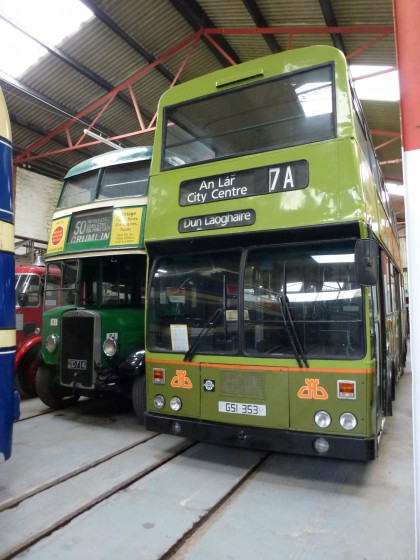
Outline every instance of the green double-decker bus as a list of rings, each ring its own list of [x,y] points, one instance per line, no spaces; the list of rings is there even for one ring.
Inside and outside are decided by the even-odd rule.
[[[44,290],[44,307],[42,331],[42,362],[36,374],[36,390],[42,401],[50,407],[59,409],[75,402],[82,396],[98,396],[109,392],[131,399],[138,418],[143,419],[145,403],[144,376],[144,324],[146,269],[146,258],[144,246],[144,232],[150,164],[152,152],[150,146],[116,150],[92,158],[73,167],[66,175],[53,220],[45,261],[47,266]]]
[[[398,238],[385,186],[364,117],[341,52],[331,47],[315,46],[276,54],[215,72],[168,90],[160,100],[151,171],[145,243],[149,259],[149,279],[146,320],[147,429],[209,442],[309,455],[364,460],[375,459],[386,416],[391,415],[397,382],[403,370],[406,353],[406,323]]]

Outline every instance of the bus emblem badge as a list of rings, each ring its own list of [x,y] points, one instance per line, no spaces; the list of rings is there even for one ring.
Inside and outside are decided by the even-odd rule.
[[[215,390],[215,383],[213,380],[209,379],[205,379],[203,385],[204,390],[210,392],[214,392]]]
[[[187,374],[186,370],[176,370],[176,374],[171,380],[170,385],[173,387],[181,388],[186,389],[192,389],[193,385],[190,379],[187,375]]]
[[[319,386],[319,379],[313,379],[305,378],[305,384],[298,390],[297,396],[302,399],[315,399],[324,400],[328,399],[328,394],[326,390],[321,386]]]

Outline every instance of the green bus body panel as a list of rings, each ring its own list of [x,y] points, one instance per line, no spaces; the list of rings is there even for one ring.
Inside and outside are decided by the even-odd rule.
[[[329,361],[311,360],[309,368],[298,368],[294,360],[265,360],[263,364],[249,365],[250,358],[225,358],[222,363],[215,363],[215,359],[223,359],[212,355],[210,364],[203,355],[203,361],[185,362],[171,354],[154,354],[149,352],[146,367],[148,410],[155,413],[203,420],[230,424],[329,434],[369,437],[376,434],[375,415],[371,413],[375,392],[374,362],[358,361],[338,361],[333,364]],[[256,416],[219,412],[218,407],[219,401],[250,404],[266,405],[266,416]],[[356,382],[356,396],[354,400],[338,398],[337,384],[339,380]],[[352,412],[358,419],[358,426],[350,432],[340,427],[339,418],[343,412]],[[333,420],[329,427],[319,430],[314,421],[315,413],[321,410],[328,411]],[[152,383],[154,367],[165,369],[165,384]],[[181,397],[184,407],[177,413],[173,412],[168,405],[173,396]],[[164,395],[166,403],[165,408],[159,411],[154,407],[153,400],[156,394]],[[214,390],[206,391],[204,387],[211,380]]]
[[[361,180],[355,171],[360,165],[354,141],[349,139],[338,141],[334,140],[298,147],[283,149],[276,152],[255,155],[252,159],[246,158],[224,162],[215,162],[211,164],[166,172],[150,179],[148,212],[145,239],[145,243],[165,239],[184,238],[257,231],[285,229],[323,224],[360,221],[364,220],[369,212],[374,211],[373,216],[377,216],[377,209],[372,207],[364,209],[366,198]],[[309,186],[303,189],[227,200],[222,198],[218,201],[191,206],[174,206],[174,190],[184,180],[208,176],[225,176],[229,174],[229,166],[231,173],[247,168],[246,163],[252,164],[251,169],[269,164],[274,158],[277,165],[304,159],[309,163]],[[222,227],[208,231],[195,231],[191,233],[178,233],[178,222],[188,218],[192,221],[199,216],[242,211],[253,209],[257,218],[254,224],[240,227]],[[326,160],[328,164],[328,174],[325,173]]]
[[[330,47],[319,46],[308,49],[298,49],[259,59],[260,71],[255,71],[255,61],[242,64],[238,74],[242,76],[251,75],[266,79],[297,70],[305,66],[313,66],[333,61],[336,69],[335,80],[337,120],[337,139],[292,147],[223,160],[160,171],[161,150],[155,149],[152,159],[149,189],[149,203],[145,239],[146,243],[158,240],[208,236],[210,231],[197,231],[179,234],[178,227],[180,221],[191,217],[191,223],[199,217],[221,213],[238,212],[253,209],[256,214],[255,224],[239,227],[223,227],[211,230],[210,235],[258,231],[363,219],[360,202],[364,200],[361,177],[354,171],[361,168],[360,156],[357,152],[353,138],[355,134],[350,101],[346,60],[340,51]],[[265,195],[228,199],[223,198],[223,187],[218,189],[219,198],[208,197],[205,203],[179,207],[178,196],[181,182],[196,179],[216,178],[221,184],[230,174],[266,166],[273,167],[301,160],[307,161],[309,166],[309,186],[295,191],[275,192]],[[158,121],[162,121],[163,107],[220,91],[220,82],[226,79],[226,71],[222,70],[180,85],[164,93],[159,104]],[[157,126],[154,147],[162,145],[162,129]],[[237,84],[230,68],[228,74],[233,86]]]
[[[85,309],[99,314],[101,318],[101,347],[105,340],[107,332],[118,333],[118,351],[115,356],[111,359],[107,357],[101,352],[102,367],[115,367],[124,357],[129,352],[143,347],[144,335],[144,309],[134,308],[98,308],[86,307]],[[61,335],[60,328],[62,315],[67,311],[76,309],[70,306],[66,306],[44,312],[43,317],[43,343],[41,353],[43,361],[47,364],[52,365],[57,365],[60,360],[60,356],[59,347],[52,355],[45,349],[45,342],[50,334]],[[57,319],[57,326],[51,326],[51,320]]]
[[[196,251],[224,249],[238,246],[248,248],[254,243],[271,243],[271,233],[282,231],[281,235],[272,236],[272,244],[291,243],[297,230],[299,242],[310,241],[312,237],[328,241],[331,231],[335,240],[347,236],[366,238],[373,233],[383,245],[383,251],[395,258],[395,264],[400,267],[398,242],[386,209],[386,201],[381,201],[382,185],[376,185],[372,165],[366,158],[370,154],[365,145],[360,146],[361,129],[356,127],[356,116],[349,84],[347,63],[342,53],[333,47],[318,46],[279,53],[210,74],[172,88],[161,96],[149,184],[149,200],[145,231],[145,247],[153,260],[166,255],[171,249],[184,255],[192,245]],[[195,430],[212,441],[218,441],[219,433],[224,430],[221,441],[240,445],[240,427],[255,428],[253,442],[265,439],[258,430],[265,427],[275,450],[277,436],[292,440],[296,433],[335,436],[346,446],[348,441],[355,439],[355,446],[374,443],[376,449],[384,418],[384,373],[377,370],[373,335],[369,330],[372,320],[369,306],[370,288],[362,288],[365,302],[365,354],[354,359],[308,359],[309,367],[299,367],[296,359],[284,358],[193,354],[192,361],[184,361],[184,354],[146,350],[147,424],[164,432],[193,435]],[[164,108],[235,88],[326,63],[333,63],[335,70],[335,106],[337,127],[335,138],[301,145],[170,168],[161,171]],[[287,170],[299,168],[307,169],[307,184],[271,186],[271,172]],[[400,319],[380,316],[380,321],[387,326],[386,339],[392,341],[392,354],[398,356],[396,335]],[[338,394],[338,382],[355,383],[356,392],[350,399]],[[351,412],[357,420],[356,428],[347,431],[340,424],[340,415]],[[328,411],[332,420],[328,427],[319,428],[314,420],[318,411]],[[257,406],[258,414],[239,413],[235,403]],[[183,401],[178,413],[170,409],[170,402],[175,395]],[[165,383],[154,382],[154,369],[164,370]],[[153,401],[158,394],[164,396],[165,406],[158,410]],[[269,231],[264,237],[242,235]],[[233,408],[223,408],[222,403],[232,403]],[[254,188],[259,180],[264,187]],[[356,226],[340,228],[344,223]],[[236,219],[241,213],[246,219]]]
[[[239,82],[248,84],[275,77],[281,74],[295,71],[307,67],[333,62],[336,68],[335,85],[337,96],[336,102],[337,108],[337,122],[340,123],[338,132],[339,138],[351,135],[353,128],[351,121],[351,108],[348,96],[347,67],[346,59],[340,50],[327,46],[313,46],[308,48],[297,49],[264,57],[258,59],[258,70],[255,60],[243,63],[237,69],[236,77],[232,68],[223,69],[200,77],[178,85],[168,90],[161,96],[158,107],[158,114],[151,168],[151,177],[160,173],[160,152],[156,148],[162,146],[162,127],[158,125],[162,119],[163,108],[168,105],[172,105],[220,91],[223,84],[223,91],[229,87],[226,83],[226,75],[233,87],[238,86]],[[252,161],[254,156],[250,156]]]

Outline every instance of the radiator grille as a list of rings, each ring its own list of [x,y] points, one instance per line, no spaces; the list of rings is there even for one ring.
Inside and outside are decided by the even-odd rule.
[[[63,316],[61,336],[62,343],[61,364],[61,382],[65,385],[73,385],[75,381],[83,387],[89,388],[93,386],[93,377],[94,373],[93,360],[94,338],[94,316]]]
[[[231,396],[252,397],[263,399],[265,398],[264,385],[264,381],[262,373],[256,372],[235,372],[227,370],[225,371],[221,371],[221,390],[222,394]]]

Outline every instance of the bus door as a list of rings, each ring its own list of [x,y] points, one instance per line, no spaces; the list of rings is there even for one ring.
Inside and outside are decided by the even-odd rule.
[[[377,293],[378,301],[379,316],[378,325],[378,336],[377,338],[379,346],[377,354],[378,366],[380,377],[381,386],[382,410],[384,416],[392,416],[392,401],[394,397],[395,381],[393,374],[392,358],[393,354],[393,320],[392,309],[395,303],[391,280],[389,258],[382,250],[380,254],[381,270],[379,278],[379,285]]]
[[[380,295],[382,291],[379,285],[368,288],[369,292],[370,322],[371,356],[376,365],[375,369],[376,401],[376,434],[381,433],[384,416],[384,405],[385,407],[383,380],[385,369],[385,364],[386,356],[384,351],[386,346],[385,344],[384,323],[384,310],[381,311],[381,302],[384,297]]]

